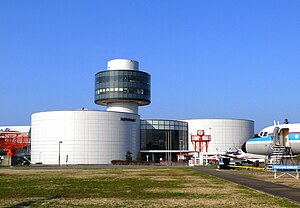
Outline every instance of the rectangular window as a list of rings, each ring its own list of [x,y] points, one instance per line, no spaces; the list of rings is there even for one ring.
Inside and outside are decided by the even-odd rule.
[[[164,121],[159,121],[160,126],[161,125],[164,125]]]
[[[154,129],[158,129],[160,127],[158,125],[154,124],[153,127]]]
[[[162,130],[166,129],[164,127],[164,125],[160,125],[158,126],[159,128],[158,129]]]

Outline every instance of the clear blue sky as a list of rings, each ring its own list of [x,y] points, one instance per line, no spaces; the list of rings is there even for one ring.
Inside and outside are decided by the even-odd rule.
[[[300,122],[300,11],[300,1],[255,0],[221,1],[202,1],[198,0],[180,1],[169,0],[101,1],[60,1],[56,0],[25,1],[1,0],[0,5],[0,70],[1,74],[0,89],[1,94],[0,125],[30,125],[31,114],[40,111],[78,109],[82,107],[102,110],[106,108],[94,104],[94,76],[96,72],[106,69],[106,61],[120,57],[140,61],[140,69],[152,74],[152,103],[148,106],[139,108],[142,118],[188,119],[193,118],[239,118],[255,120],[256,130],[272,124],[274,119],[282,121],[286,117],[292,122]]]

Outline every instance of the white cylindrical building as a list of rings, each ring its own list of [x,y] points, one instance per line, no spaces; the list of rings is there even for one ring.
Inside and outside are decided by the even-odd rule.
[[[150,75],[145,72],[139,71],[139,65],[137,61],[122,59],[115,59],[107,62],[107,70],[97,73],[95,81],[95,103],[107,106],[107,111],[90,111],[86,110],[64,111],[54,111],[35,113],[32,115],[31,146],[31,158],[33,162],[38,162],[46,164],[110,164],[112,160],[124,160],[128,150],[132,153],[132,158],[135,159],[140,149],[140,117],[138,114],[138,106],[146,105],[150,104]]]
[[[238,119],[191,119],[182,121],[188,122],[189,136],[189,151],[194,151],[193,146],[190,137],[191,134],[196,135],[198,130],[204,130],[206,135],[211,135],[211,140],[208,147],[208,152],[213,152],[228,151],[240,149],[242,144],[248,139],[252,137],[254,133],[254,121],[250,120]]]
[[[39,163],[55,165],[59,164],[59,155],[61,164],[110,164],[112,160],[125,160],[126,153],[128,150],[132,152],[132,157],[136,158],[140,148],[140,116],[136,114],[117,112],[78,110],[72,111],[54,111],[34,113],[32,116],[31,139],[31,160],[35,163]]]

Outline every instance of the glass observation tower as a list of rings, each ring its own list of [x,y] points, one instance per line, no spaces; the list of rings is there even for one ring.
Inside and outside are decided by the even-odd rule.
[[[147,105],[151,103],[151,76],[147,73],[139,70],[139,65],[137,61],[124,59],[115,59],[107,62],[107,70],[96,73],[95,78],[95,103],[101,105],[107,106],[107,111],[111,111],[124,112],[138,114],[138,106],[142,106]]]

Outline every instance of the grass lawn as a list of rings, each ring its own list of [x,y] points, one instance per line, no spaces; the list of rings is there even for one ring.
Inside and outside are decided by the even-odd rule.
[[[31,204],[31,207],[160,207],[258,207],[300,207],[300,206],[286,200],[268,195],[200,173],[200,172],[185,168],[169,169],[152,169],[62,169],[56,170],[34,169],[0,169],[0,190],[1,207],[7,207],[23,203]]]

